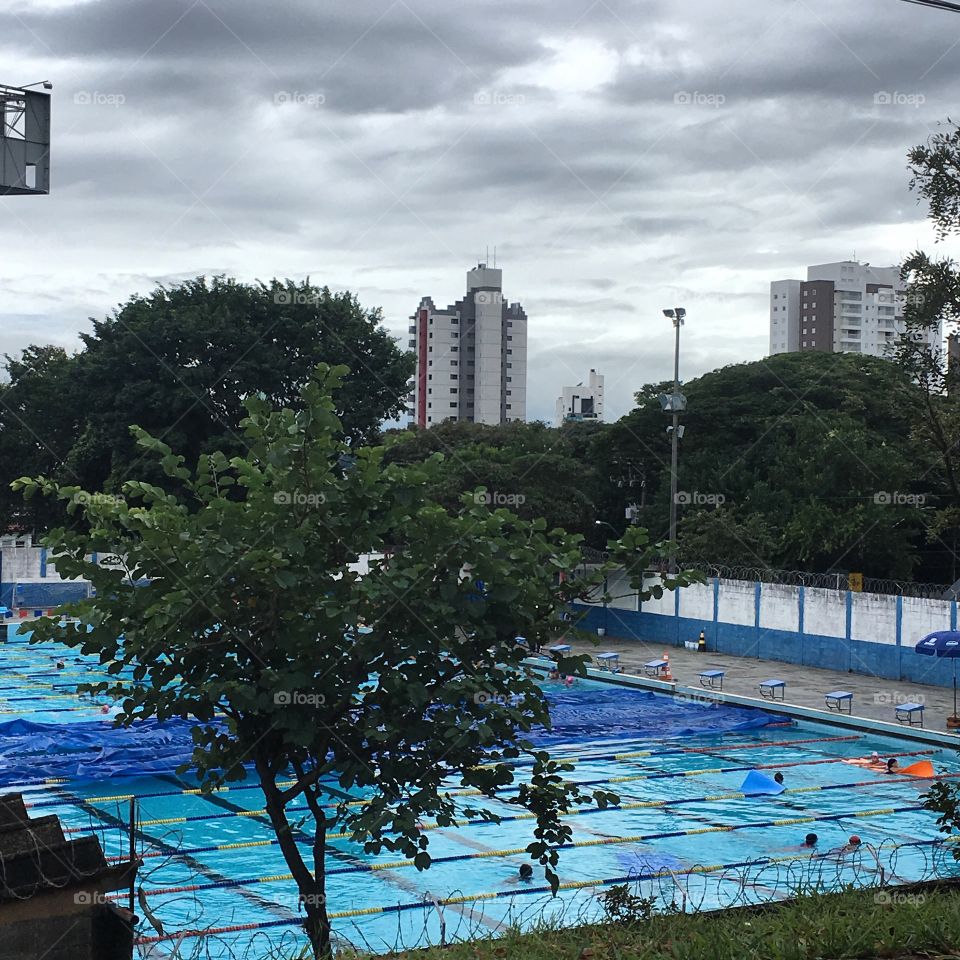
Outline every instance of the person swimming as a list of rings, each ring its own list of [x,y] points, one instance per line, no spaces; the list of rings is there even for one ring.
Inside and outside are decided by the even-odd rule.
[[[784,784],[784,775],[779,771],[775,773],[773,778],[776,783],[782,785]]]
[[[804,842],[800,847],[810,849],[815,848],[819,838],[816,833],[808,833],[805,838]]]
[[[531,865],[525,863],[520,866],[518,871],[519,879],[522,881],[530,881],[533,876],[533,869]]]
[[[888,774],[894,774],[899,772],[899,761],[894,757],[887,760],[884,772]]]

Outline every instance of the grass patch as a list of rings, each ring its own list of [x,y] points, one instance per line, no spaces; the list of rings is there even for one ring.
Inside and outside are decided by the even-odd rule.
[[[846,960],[856,958],[911,960],[918,958],[960,957],[960,886],[946,882],[885,889],[851,890],[837,894],[807,894],[787,903],[691,915],[676,914],[654,915],[650,919],[558,929],[547,926],[523,933],[510,931],[500,938],[392,955],[410,960]]]

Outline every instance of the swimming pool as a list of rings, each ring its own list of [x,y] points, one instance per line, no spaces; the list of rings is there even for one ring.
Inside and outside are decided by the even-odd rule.
[[[428,829],[434,865],[423,873],[394,855],[370,856],[344,837],[333,839],[327,897],[337,936],[377,952],[490,933],[508,923],[546,916],[566,922],[599,916],[598,894],[628,877],[636,881],[640,892],[691,910],[784,897],[803,884],[875,883],[878,869],[892,882],[958,872],[919,796],[930,781],[890,776],[844,762],[874,752],[932,760],[938,773],[960,773],[955,755],[910,741],[862,735],[825,724],[789,722],[775,715],[581,681],[570,689],[546,682],[557,720],[550,751],[576,762],[571,779],[606,787],[621,795],[620,807],[600,812],[592,808],[571,817],[572,844],[560,854],[561,896],[552,899],[538,876],[526,885],[516,877],[533,824],[503,803],[504,823],[473,822],[453,829]],[[191,781],[176,776],[162,740],[144,739],[154,766],[138,776],[115,775],[122,747],[99,749],[100,734],[109,734],[103,704],[77,697],[76,685],[102,674],[97,661],[56,645],[29,646],[19,638],[0,646],[0,721],[6,724],[0,747],[0,788],[7,791],[18,782],[33,816],[54,813],[75,833],[97,832],[108,855],[121,857],[129,846],[125,826],[130,795],[138,798],[137,848],[145,860],[140,876],[150,909],[164,929],[163,939],[140,946],[142,956],[172,956],[180,931],[208,932],[179,941],[179,957],[267,956],[269,947],[299,946],[297,893],[262,811],[263,798],[253,782],[201,797]],[[784,773],[786,791],[778,796],[744,797],[737,791],[751,769]],[[797,847],[809,831],[818,833],[820,854],[837,850],[855,832],[865,841],[857,854],[812,856]],[[92,732],[88,743],[66,754],[56,732],[63,727]],[[40,748],[27,757],[19,737]],[[144,923],[144,936],[158,936]]]

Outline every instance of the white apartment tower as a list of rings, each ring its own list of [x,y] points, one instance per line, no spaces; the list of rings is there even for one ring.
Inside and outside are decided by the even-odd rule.
[[[430,297],[424,297],[411,319],[409,347],[416,352],[417,362],[411,393],[411,422],[425,428],[447,420],[463,420],[491,425],[526,419],[527,316],[519,303],[507,303],[502,296],[502,270],[481,263],[467,272],[467,293],[463,299],[445,309],[438,309]]]
[[[604,395],[603,391],[604,377],[591,368],[587,384],[579,383],[574,386],[563,386],[561,396],[557,398],[555,420],[559,427],[566,421],[603,421]]]
[[[903,314],[906,291],[897,266],[875,267],[855,260],[808,266],[806,281],[787,279],[772,282],[770,286],[770,354],[811,351],[852,352],[881,357],[887,357],[905,328]],[[939,326],[928,333],[930,349],[942,349],[942,330]]]

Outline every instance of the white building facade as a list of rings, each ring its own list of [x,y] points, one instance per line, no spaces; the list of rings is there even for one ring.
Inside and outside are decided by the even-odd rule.
[[[567,421],[603,421],[604,403],[604,377],[591,368],[586,385],[581,382],[574,386],[563,386],[561,396],[557,398],[556,405],[555,420],[558,427]]]
[[[854,260],[808,266],[806,281],[787,279],[772,282],[770,286],[770,354],[811,351],[850,352],[888,358],[905,328],[903,313],[907,293],[897,266],[875,267]],[[939,325],[928,332],[929,346],[935,350],[942,350],[942,330]]]
[[[502,270],[481,263],[467,272],[467,293],[463,299],[444,309],[438,309],[430,297],[424,297],[411,318],[409,347],[416,352],[417,364],[411,387],[409,410],[412,422],[424,428],[449,420],[495,424],[526,420],[527,317],[520,304],[504,301],[502,290]]]

